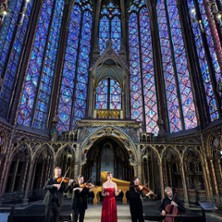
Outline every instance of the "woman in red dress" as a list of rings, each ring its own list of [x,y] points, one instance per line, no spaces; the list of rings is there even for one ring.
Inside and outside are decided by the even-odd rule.
[[[107,173],[107,181],[103,183],[102,188],[102,196],[104,197],[102,205],[102,213],[101,222],[117,222],[117,212],[116,201],[115,196],[120,195],[118,194],[122,191],[117,189],[117,185],[116,183],[112,181],[112,173],[108,172]]]

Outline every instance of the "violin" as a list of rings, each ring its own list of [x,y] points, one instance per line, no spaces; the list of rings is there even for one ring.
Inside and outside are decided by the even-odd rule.
[[[59,183],[67,183],[71,180],[69,178],[59,177],[55,180]]]
[[[90,183],[84,183],[79,185],[81,189],[82,188],[85,188],[90,189],[94,187],[94,184]]]
[[[150,188],[140,184],[138,185],[136,185],[134,186],[137,192],[138,192],[142,191],[144,195],[148,197],[149,196],[151,195],[156,196],[152,191],[151,189],[150,191]]]

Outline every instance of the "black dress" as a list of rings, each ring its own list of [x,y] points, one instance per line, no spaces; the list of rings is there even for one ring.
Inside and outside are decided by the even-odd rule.
[[[79,190],[75,190],[73,193],[72,203],[73,215],[73,222],[77,222],[79,217],[79,222],[83,222],[84,221],[85,211],[87,208],[87,199],[89,191],[90,190],[86,188],[82,188],[84,189],[80,192]],[[77,183],[76,185],[75,185],[71,187],[72,189],[80,187]]]
[[[58,190],[55,186],[54,188],[53,184],[59,184],[61,183],[57,182],[55,178],[52,178],[48,180],[44,187],[45,190],[47,190],[43,203],[45,204],[45,222],[57,222],[59,219],[59,215],[60,209],[63,203],[63,193],[66,192],[67,192],[68,188],[67,184],[63,183],[61,184],[61,188]]]
[[[141,191],[137,191],[134,185],[132,185],[130,186],[129,195],[129,200],[130,210],[132,222],[144,222],[143,213],[142,197],[142,193]]]

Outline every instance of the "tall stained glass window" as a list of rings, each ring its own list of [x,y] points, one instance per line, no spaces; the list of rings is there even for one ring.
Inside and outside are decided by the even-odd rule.
[[[131,106],[131,118],[143,122],[146,128],[146,132],[151,132],[157,134],[159,130],[157,123],[158,117],[157,99],[156,92],[155,77],[153,59],[152,39],[151,35],[150,22],[149,14],[144,0],[140,1],[136,0],[130,5],[129,12],[128,26],[129,40],[129,53],[130,75]]]
[[[110,39],[112,43],[112,47],[116,53],[119,53],[121,44],[121,20],[120,16],[121,16],[119,5],[115,4],[112,0],[110,0],[103,5],[101,11],[99,26],[99,42],[100,54],[102,54],[105,50],[107,48],[107,44]]]
[[[10,0],[9,3],[9,11],[4,20],[4,22],[0,30],[0,49],[1,53],[0,58],[0,75],[3,80],[3,82],[0,93],[0,114],[2,117],[6,117],[10,107],[13,90],[15,87],[15,82],[21,54],[23,49],[24,43],[25,38],[31,14],[33,3],[34,0],[29,1],[27,5],[26,17],[21,25],[18,25],[20,21],[20,13],[22,9],[25,5],[25,0]]]
[[[87,92],[88,78],[89,66],[90,48],[91,50],[90,44],[92,32],[92,6],[90,0],[79,0],[75,2],[70,18],[69,30],[68,37],[66,45],[66,50],[63,69],[61,84],[60,89],[58,111],[57,109],[58,117],[58,121],[57,128],[59,132],[71,130],[76,126],[76,121],[81,119],[85,117],[86,108]]]
[[[166,96],[167,100],[169,123],[171,132],[177,132],[181,130],[193,128],[197,126],[197,120],[190,77],[190,72],[188,66],[187,56],[184,44],[180,21],[176,0],[158,0],[157,5],[157,12],[159,31],[160,41],[162,56],[163,71],[164,75]]]
[[[115,80],[110,78],[106,78],[106,79],[101,80],[96,88],[96,106],[95,104],[96,109],[116,109],[120,110],[121,108],[121,88],[118,81]]]
[[[193,34],[196,46],[196,51],[198,56],[199,64],[200,68],[207,102],[209,110],[210,119],[213,121],[219,118],[219,111],[220,109],[216,96],[218,92],[214,89],[213,84],[212,78],[215,78],[216,82],[222,82],[222,71],[220,68],[217,56],[214,48],[216,47],[214,44],[208,20],[205,9],[204,2],[203,0],[187,0],[189,10],[190,20],[191,21]],[[204,44],[204,37],[206,40],[207,44]],[[201,30],[201,26],[205,31]],[[222,101],[219,102],[222,103]]]
[[[42,5],[33,43],[23,87],[21,99],[19,107],[18,119],[18,123],[22,125],[44,130],[47,127],[49,110],[51,102],[51,96],[53,84],[53,80],[55,75],[55,66],[57,55],[59,39],[64,6],[64,0],[45,0]]]

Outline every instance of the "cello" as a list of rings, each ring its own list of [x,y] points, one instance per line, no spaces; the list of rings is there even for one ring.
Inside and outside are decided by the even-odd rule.
[[[174,222],[176,216],[179,215],[179,211],[178,207],[172,204],[168,204],[165,208],[166,214],[166,216],[164,220],[162,221],[165,222]],[[175,200],[175,196],[177,195],[174,195],[171,202]]]

